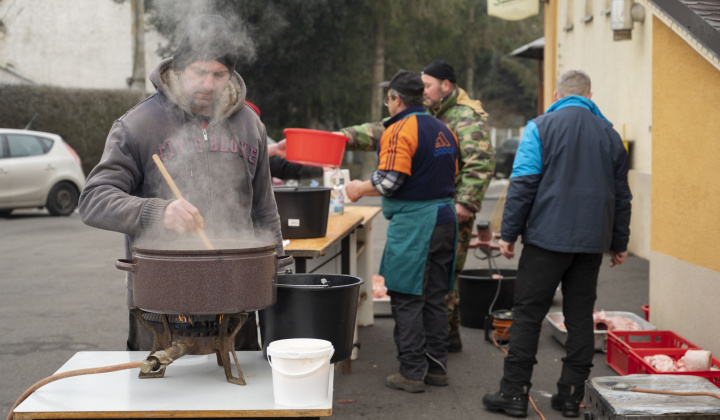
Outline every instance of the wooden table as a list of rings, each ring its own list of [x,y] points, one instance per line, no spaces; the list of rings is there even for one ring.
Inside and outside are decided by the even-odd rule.
[[[295,417],[326,417],[332,415],[333,381],[334,370],[332,364],[330,370],[330,383],[327,400],[322,404],[313,407],[295,408],[275,404],[273,396],[272,370],[261,351],[251,352],[237,351],[238,359],[248,385],[243,386],[227,383],[223,368],[217,365],[215,354],[200,356],[185,356],[168,365],[164,378],[138,379],[138,369],[65,378],[41,387],[15,409],[14,419],[34,419],[191,418],[266,417],[278,418]],[[145,360],[149,352],[78,352],[56,373],[80,369],[107,366]]]

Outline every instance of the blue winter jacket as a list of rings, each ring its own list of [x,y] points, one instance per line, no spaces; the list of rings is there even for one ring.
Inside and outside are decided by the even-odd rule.
[[[581,96],[568,96],[554,103],[544,114],[527,123],[514,162],[506,199],[501,230],[501,239],[513,243],[522,234],[522,242],[557,252],[580,253],[624,252],[627,248],[632,197],[628,183],[628,156],[620,137],[591,100]]]

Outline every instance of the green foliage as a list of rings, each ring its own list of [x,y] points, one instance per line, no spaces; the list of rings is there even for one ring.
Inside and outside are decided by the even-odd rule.
[[[441,2],[425,0],[214,0],[183,2],[165,0],[145,0],[149,23],[170,40],[160,49],[162,56],[170,56],[188,20],[200,13],[221,14],[236,27],[241,56],[237,69],[248,86],[248,100],[258,105],[271,136],[280,139],[284,127],[301,127],[335,129],[369,120],[376,35],[383,33],[385,77],[389,78],[400,68],[419,72],[432,60],[442,58],[454,65],[461,88],[472,81],[470,94],[484,101],[492,124],[501,125],[517,120],[523,121],[535,116],[537,95],[537,61],[507,57],[507,53],[542,36],[542,15],[516,22],[503,21],[487,15],[487,0],[446,0]]]
[[[141,100],[142,96],[133,91],[96,90],[66,89],[53,87],[32,85],[0,85],[0,123],[0,127],[9,128],[25,128],[58,134],[76,150],[82,161],[83,169],[86,174],[100,161],[107,135],[113,122]]]

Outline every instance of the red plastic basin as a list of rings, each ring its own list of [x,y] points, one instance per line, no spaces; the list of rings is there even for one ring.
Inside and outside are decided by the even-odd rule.
[[[300,128],[288,128],[283,131],[286,137],[286,159],[292,162],[306,165],[322,167],[326,166],[337,167],[341,164],[346,144],[348,140],[346,136],[326,131]]]

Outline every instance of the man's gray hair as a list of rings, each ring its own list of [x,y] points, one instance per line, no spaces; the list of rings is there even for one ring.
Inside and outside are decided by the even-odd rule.
[[[569,70],[561,75],[557,84],[558,97],[562,98],[573,95],[586,96],[591,92],[591,81],[589,76],[583,70]]]
[[[393,89],[390,89],[389,93],[391,97],[399,96],[403,103],[407,107],[414,106],[423,105],[424,97],[422,94],[413,96],[414,95],[409,95],[401,93]]]

